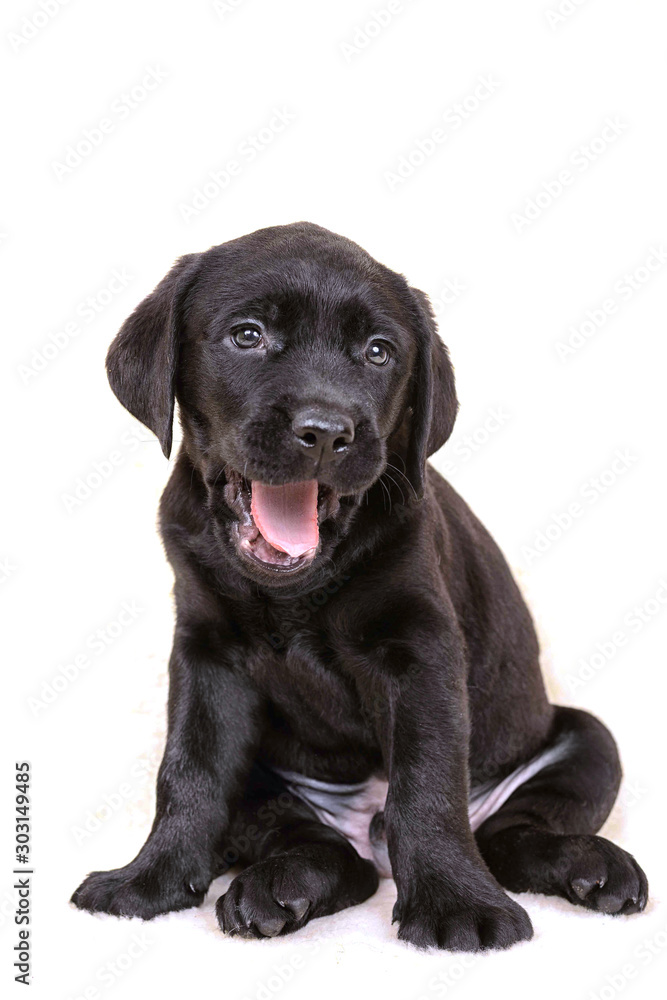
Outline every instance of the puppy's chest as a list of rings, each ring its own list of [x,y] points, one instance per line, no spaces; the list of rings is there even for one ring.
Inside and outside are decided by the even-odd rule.
[[[274,710],[274,717],[285,722],[294,734],[309,744],[333,746],[346,741],[373,741],[368,722],[353,678],[342,669],[333,651],[327,648],[314,637],[302,633],[293,637],[280,649],[260,649],[249,659],[247,667],[255,683],[268,699]]]

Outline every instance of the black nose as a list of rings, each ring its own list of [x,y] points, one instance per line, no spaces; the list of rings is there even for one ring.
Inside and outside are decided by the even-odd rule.
[[[329,462],[344,454],[354,439],[354,424],[350,418],[341,414],[333,413],[315,408],[308,408],[297,413],[292,422],[292,428],[299,446],[309,451],[315,460]]]

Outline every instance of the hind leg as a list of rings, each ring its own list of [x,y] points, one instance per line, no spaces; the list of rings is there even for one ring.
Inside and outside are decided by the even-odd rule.
[[[556,707],[552,734],[552,744],[560,748],[558,758],[521,785],[494,814],[487,819],[475,833],[484,860],[497,880],[510,891],[562,896],[573,903],[606,913],[627,914],[644,910],[648,896],[647,878],[632,856],[611,842],[595,835],[607,817],[615,801],[621,779],[621,767],[615,742],[606,727],[593,716],[575,709]]]
[[[278,776],[263,768],[255,766],[231,828],[217,852],[223,863],[223,869],[238,862],[248,865],[231,883],[227,892],[215,905],[220,928],[231,935],[260,938],[286,934],[298,929],[313,918],[333,913],[364,901],[377,890],[378,874],[372,862],[362,858],[348,841],[334,829],[320,822],[310,807],[291,794]]]

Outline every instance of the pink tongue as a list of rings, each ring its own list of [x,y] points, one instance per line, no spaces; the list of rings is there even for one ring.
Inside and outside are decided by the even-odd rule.
[[[256,525],[264,539],[273,547],[294,557],[301,555],[318,544],[318,530],[317,507],[318,485],[316,479],[279,486],[273,486],[254,481],[251,485],[251,510]]]

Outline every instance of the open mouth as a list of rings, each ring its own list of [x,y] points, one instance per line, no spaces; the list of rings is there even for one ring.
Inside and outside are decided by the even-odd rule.
[[[227,470],[227,482],[224,489],[225,500],[239,518],[232,526],[232,534],[236,541],[239,552],[245,557],[269,570],[281,572],[293,572],[312,562],[320,545],[319,528],[321,523],[335,512],[339,504],[339,498],[332,488],[313,480],[275,485],[249,480],[239,474]]]

